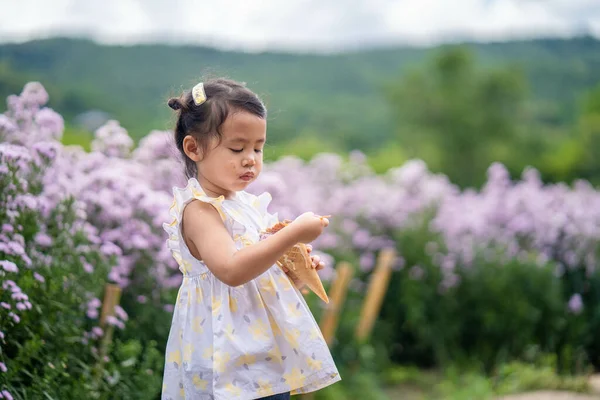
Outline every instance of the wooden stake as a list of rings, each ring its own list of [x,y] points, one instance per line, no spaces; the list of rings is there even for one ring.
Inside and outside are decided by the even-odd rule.
[[[335,336],[335,332],[337,328],[340,315],[345,299],[348,287],[353,275],[354,270],[348,262],[340,262],[336,269],[336,276],[329,290],[330,294],[329,301],[321,318],[320,325],[321,331],[326,342],[330,347]],[[308,393],[300,396],[301,400],[314,400],[314,393]]]
[[[330,302],[327,306],[321,319],[320,327],[326,342],[330,347],[335,336],[335,332],[337,328],[340,315],[345,299],[348,287],[353,275],[353,267],[347,262],[341,262],[336,269],[337,273],[335,280],[334,280],[330,289]]]
[[[114,316],[114,312],[115,306],[119,304],[120,300],[121,293],[121,289],[118,285],[112,284],[106,284],[102,307],[100,322],[100,327],[104,328],[108,316]]]
[[[356,339],[360,342],[366,340],[370,335],[374,326],[375,321],[378,317],[382,302],[387,290],[394,260],[395,260],[395,251],[392,249],[385,249],[380,252],[377,265],[375,270],[371,277],[366,296],[361,313],[358,326],[355,333]]]
[[[114,326],[106,323],[109,316],[114,316],[115,312],[115,307],[119,304],[121,295],[121,289],[118,285],[112,284],[106,284],[103,301],[100,322],[100,326],[103,330],[103,336],[100,344],[100,348],[98,354],[98,361],[96,365],[96,385],[101,378],[101,375],[104,363],[104,359],[108,352],[109,347],[111,343],[114,330]]]

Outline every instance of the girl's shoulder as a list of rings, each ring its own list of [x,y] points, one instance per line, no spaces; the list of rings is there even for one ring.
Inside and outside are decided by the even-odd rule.
[[[219,213],[222,219],[226,220],[226,215],[223,209],[224,196],[214,198],[207,195],[202,188],[199,183],[195,178],[190,178],[187,185],[182,188],[174,186],[172,190],[173,194],[173,201],[169,209],[170,222],[163,225],[166,226],[175,226],[182,222],[184,208],[195,199],[212,205]]]

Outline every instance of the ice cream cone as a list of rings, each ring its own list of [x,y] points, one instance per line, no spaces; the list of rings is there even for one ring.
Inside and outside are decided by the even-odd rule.
[[[328,297],[321,280],[316,270],[311,266],[312,262],[305,244],[301,243],[298,243],[285,253],[278,261],[278,266],[287,268],[288,274],[292,279],[303,283],[319,297],[325,302],[329,303]]]
[[[298,243],[284,253],[285,254],[276,262],[280,267],[288,269],[287,273],[293,281],[298,281],[304,284],[326,303],[330,302],[316,269],[312,267],[312,261],[306,245],[302,243]],[[267,235],[275,233],[291,222],[286,220],[277,224],[266,231]]]

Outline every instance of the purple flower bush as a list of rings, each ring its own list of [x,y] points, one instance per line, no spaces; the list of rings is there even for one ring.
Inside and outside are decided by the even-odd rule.
[[[324,153],[307,162],[288,156],[265,166],[262,176],[248,190],[257,194],[267,190],[273,197],[270,210],[289,220],[307,210],[332,217],[330,227],[314,244],[315,252],[328,262],[321,276],[326,281],[335,277],[335,263],[345,259],[357,267],[357,277],[352,283],[348,311],[340,329],[340,342],[351,343],[343,334],[352,330],[364,291],[381,249],[394,247],[398,255],[377,331],[394,360],[422,363],[459,361],[469,351],[493,364],[499,351],[507,357],[520,357],[532,346],[540,346],[540,351],[588,355],[588,361],[598,363],[600,340],[592,338],[593,329],[600,327],[598,303],[600,299],[597,265],[600,236],[600,193],[583,180],[572,186],[542,183],[535,169],[527,169],[520,180],[512,181],[503,165],[493,164],[488,171],[488,180],[480,190],[461,190],[443,175],[430,172],[421,160],[413,160],[377,176],[358,150],[347,157]],[[162,223],[167,222],[173,186],[185,186],[184,169],[168,132],[153,131],[136,145],[121,125],[111,120],[96,132],[90,152],[60,143],[64,123],[61,116],[45,106],[49,96],[39,83],[28,83],[20,95],[8,97],[6,113],[0,115],[0,275],[3,281],[0,296],[1,390],[10,390],[6,376],[13,376],[12,358],[18,355],[15,344],[26,340],[25,330],[51,302],[53,294],[68,296],[71,341],[93,360],[106,328],[98,326],[104,283],[117,283],[123,290],[121,305],[106,325],[115,327],[123,344],[109,358],[125,354],[152,354],[154,340],[164,345],[169,328],[172,306],[182,276],[167,250]],[[40,342],[27,349],[32,365],[38,375],[58,374],[63,357],[36,364]],[[117,385],[118,368],[104,374],[103,383]],[[57,322],[48,312],[49,329]]]
[[[423,161],[413,160],[378,177],[367,165],[363,156],[356,151],[345,161],[338,155],[322,154],[305,163],[298,159],[289,157],[270,164],[259,180],[251,189],[257,193],[266,190],[273,194],[273,207],[282,217],[291,218],[306,210],[333,215],[331,227],[315,243],[315,247],[338,260],[348,260],[358,267],[362,281],[354,282],[351,287],[361,292],[375,264],[378,251],[386,247],[395,247],[398,253],[394,275],[385,302],[381,319],[389,348],[413,346],[422,350],[392,351],[392,358],[398,361],[420,362],[424,364],[462,361],[466,349],[487,366],[499,362],[498,355],[506,351],[506,358],[520,357],[532,346],[538,346],[542,352],[561,352],[567,370],[579,357],[600,365],[596,348],[600,342],[592,337],[594,327],[600,327],[600,318],[592,316],[600,301],[597,265],[600,237],[600,193],[583,180],[570,187],[564,184],[543,184],[534,168],[525,170],[520,181],[512,181],[503,165],[495,163],[488,169],[488,182],[479,190],[460,190],[443,175],[429,173]],[[591,302],[587,329],[578,325],[587,307],[586,302]],[[327,267],[322,276],[329,279],[336,271]],[[570,355],[564,350],[572,346]]]
[[[96,205],[82,194],[93,189],[87,186],[95,182],[83,168],[74,169],[74,162],[85,163],[88,159],[82,151],[66,148],[59,143],[64,126],[62,117],[50,109],[42,107],[49,98],[39,83],[29,83],[20,95],[8,97],[8,111],[0,117],[0,382],[3,398],[86,398],[111,393],[126,394],[128,390],[148,394],[159,390],[159,373],[139,373],[147,383],[154,382],[149,393],[146,383],[137,387],[128,382],[108,380],[115,373],[123,377],[136,378],[137,369],[119,366],[125,356],[150,370],[160,369],[160,356],[151,344],[143,355],[141,346],[132,341],[117,341],[109,351],[104,364],[99,364],[99,349],[105,332],[99,325],[100,298],[108,275],[118,268],[123,259],[123,250],[105,233],[108,229],[94,222],[88,213]],[[128,314],[118,306],[115,316],[107,323],[123,330]],[[122,144],[105,141],[113,147],[124,148]]]

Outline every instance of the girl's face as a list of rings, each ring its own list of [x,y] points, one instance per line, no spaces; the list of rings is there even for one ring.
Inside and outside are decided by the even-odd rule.
[[[222,140],[215,139],[210,143],[207,154],[196,162],[198,169],[198,180],[208,195],[231,197],[235,192],[243,190],[258,177],[262,170],[263,156],[263,149],[266,139],[266,120],[250,113],[245,111],[232,111],[221,127]]]

